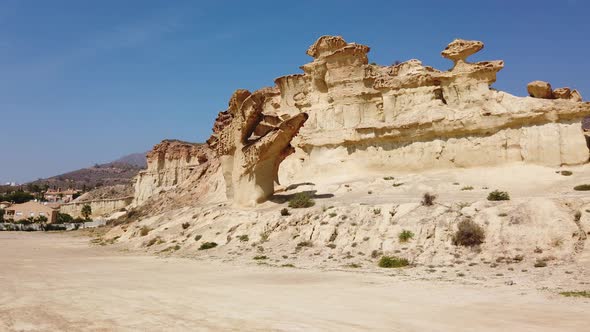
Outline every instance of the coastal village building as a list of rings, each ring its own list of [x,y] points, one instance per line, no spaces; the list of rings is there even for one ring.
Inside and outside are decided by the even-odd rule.
[[[3,201],[1,202],[0,203],[0,209],[5,209],[11,206],[12,204],[11,202]]]
[[[5,209],[5,213],[4,218],[6,220],[18,221],[30,218],[34,219],[43,216],[47,218],[47,222],[51,223],[55,222],[57,218],[58,210],[46,205],[34,201],[30,201],[25,203],[19,204],[15,204]]]
[[[66,190],[62,191],[62,190],[58,188],[57,190],[51,189],[47,190],[44,194],[44,197],[46,201],[53,203],[68,203],[74,200],[74,196],[78,194],[80,192],[79,191],[71,189]]]

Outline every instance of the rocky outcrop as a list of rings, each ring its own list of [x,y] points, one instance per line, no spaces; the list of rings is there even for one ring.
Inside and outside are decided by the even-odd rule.
[[[110,199],[101,199],[68,203],[60,206],[60,212],[68,214],[75,218],[82,217],[81,213],[82,209],[85,205],[90,205],[92,212],[91,218],[95,218],[108,215],[118,211],[127,207],[132,203],[134,197],[130,196],[129,197],[125,197]]]
[[[367,56],[370,47],[346,42],[340,37],[323,36],[307,52],[315,59],[302,67],[304,74],[284,76],[275,81],[280,91],[280,111],[293,115],[306,112],[310,117],[293,142],[296,152],[284,161],[279,178],[295,182],[303,180],[323,179],[328,175],[344,176],[364,172],[386,172],[391,169],[406,170],[442,167],[464,167],[512,162],[528,162],[546,165],[580,164],[588,161],[588,151],[580,127],[581,117],[590,114],[590,104],[577,102],[573,99],[546,99],[514,96],[489,87],[496,81],[496,75],[504,66],[503,60],[470,63],[467,58],[484,47],[480,41],[455,40],[440,54],[454,63],[453,69],[442,71],[424,65],[417,59],[386,67],[369,64]],[[534,90],[533,95],[548,97],[550,96]]]
[[[580,124],[581,118],[590,115],[590,103],[583,103],[578,92],[567,88],[552,90],[549,83],[536,81],[529,84],[528,91],[532,97],[518,97],[490,88],[504,64],[502,60],[471,62],[467,58],[483,49],[483,42],[458,39],[453,41],[440,54],[453,62],[453,67],[446,71],[437,70],[415,59],[389,66],[370,65],[367,55],[370,50],[368,46],[347,42],[339,36],[322,36],[306,51],[314,60],[302,66],[303,73],[276,78],[274,87],[255,91],[237,90],[230,99],[227,110],[219,113],[207,146],[175,141],[164,141],[148,155],[148,169],[138,175],[135,204],[140,204],[156,194],[180,187],[195,188],[203,195],[207,191],[199,185],[203,172],[216,173],[205,180],[218,194],[220,181],[224,183],[224,196],[241,206],[252,206],[269,198],[280,179],[289,183],[326,180],[333,176],[352,177],[369,173],[385,173],[395,170],[482,166],[514,162],[525,162],[552,166],[581,164],[588,161],[589,151]]]
[[[151,197],[182,185],[187,181],[195,174],[202,174],[210,165],[209,161],[214,155],[207,145],[201,144],[191,143],[175,140],[165,140],[154,147],[147,155],[148,166],[146,170],[139,173],[136,179],[134,205],[140,205],[146,201]]]
[[[527,84],[527,90],[530,96],[536,98],[553,99],[554,97],[551,85],[547,82],[539,81],[534,81]]]
[[[276,98],[280,95],[277,89],[266,88],[251,93],[246,90],[237,90],[230,99],[229,106],[226,111],[220,113],[214,126],[214,133],[208,141],[209,146],[215,150],[220,159],[227,188],[226,192],[229,199],[239,205],[252,206],[265,200],[274,193],[274,183],[278,181],[278,171],[279,165],[287,156],[293,152],[290,142],[307,119],[307,114],[301,113],[292,116],[278,112]]]

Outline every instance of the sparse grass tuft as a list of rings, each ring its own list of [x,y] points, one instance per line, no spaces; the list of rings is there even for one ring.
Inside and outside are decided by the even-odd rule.
[[[198,250],[206,250],[217,247],[217,243],[213,242],[205,242],[203,243],[202,243]]]
[[[190,223],[186,222],[182,224],[182,228],[186,230],[186,229],[190,227]]]
[[[535,268],[545,267],[547,266],[547,262],[543,260],[537,260],[534,265]]]
[[[582,215],[581,211],[576,211],[575,215],[574,216],[574,221],[578,222],[579,221],[580,221]]]
[[[373,209],[373,213],[376,215],[382,214],[381,213],[381,209],[379,208],[375,208],[377,209]]]
[[[311,198],[309,194],[305,193],[296,193],[289,201],[288,206],[291,208],[307,208],[315,205],[315,201]]]
[[[196,235],[194,239],[195,241],[199,241],[202,237],[202,235]]]
[[[289,210],[286,208],[282,208],[280,212],[281,216],[289,216],[290,214]]]
[[[238,238],[241,242],[245,242],[249,241],[249,236],[247,235],[242,235],[238,236]]]
[[[329,213],[329,217],[331,217],[332,218],[337,216],[337,213],[331,212],[333,213]]]
[[[391,185],[394,187],[398,187],[404,184],[405,183],[395,183]]]
[[[428,193],[424,193],[422,201],[422,205],[426,206],[430,206],[434,205],[434,202],[437,196],[433,194]]]
[[[346,264],[345,267],[350,268],[360,268],[361,266],[360,264],[356,263],[348,263],[350,264]]]
[[[401,231],[398,236],[399,242],[403,243],[407,242],[414,237],[414,233],[408,230],[405,230],[405,229]]]
[[[145,226],[143,226],[140,230],[140,236],[144,236],[148,235],[151,230],[152,232],[152,228]]]
[[[409,261],[408,260],[404,258],[400,258],[392,256],[382,256],[378,263],[378,266],[384,268],[399,268],[404,267],[409,265]]]
[[[590,291],[566,291],[564,292],[560,292],[559,294],[566,297],[579,297],[590,298]]]
[[[560,172],[561,175],[566,176],[571,176],[573,173],[571,171],[567,170],[564,170]]]
[[[472,186],[465,186],[460,189],[463,191],[467,191],[472,190],[475,188]]]
[[[289,264],[284,264],[280,266],[282,267],[287,267],[294,268],[296,267],[292,264],[288,263]]]
[[[264,260],[268,259],[268,257],[264,255],[259,255],[254,257],[253,256],[253,260]]]
[[[458,228],[457,232],[453,236],[452,241],[454,245],[468,246],[469,247],[478,245],[482,243],[485,237],[485,234],[483,228],[471,220],[469,219],[465,219],[458,224]]]
[[[164,242],[160,237],[155,237],[153,238],[147,242],[146,246],[149,247],[150,247],[155,244],[160,244]]]
[[[388,176],[383,178],[385,180],[392,180],[396,179],[392,176]]]
[[[314,246],[312,245],[314,244],[310,241],[302,241],[297,244],[297,248],[310,247]]]

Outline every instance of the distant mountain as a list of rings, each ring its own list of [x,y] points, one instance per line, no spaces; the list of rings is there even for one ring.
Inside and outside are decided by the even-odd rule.
[[[143,152],[145,153],[136,153],[127,155],[116,160],[112,163],[121,163],[139,167],[142,168],[147,168],[147,160],[146,158],[147,152]]]
[[[120,185],[131,185],[134,177],[143,169],[147,168],[146,153],[137,153],[128,155],[111,162],[81,169],[51,177],[30,182],[29,184],[42,186],[46,185],[52,188],[59,188],[66,189],[70,188],[84,190],[89,190],[98,187]]]

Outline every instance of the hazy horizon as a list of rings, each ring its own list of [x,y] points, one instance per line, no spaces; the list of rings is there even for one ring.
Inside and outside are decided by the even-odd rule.
[[[240,87],[253,90],[272,85],[275,77],[302,72],[298,67],[312,60],[304,52],[322,34],[342,35],[345,40],[370,46],[369,61],[384,65],[415,58],[440,70],[449,69],[452,63],[439,55],[449,42],[456,38],[482,40],[486,48],[472,60],[505,60],[505,65],[493,87],[521,96],[526,95],[526,83],[535,80],[549,81],[555,88],[566,86],[577,89],[585,99],[590,97],[590,74],[587,15],[590,5],[581,1],[552,2],[538,1],[476,3],[465,1],[446,2],[428,1],[404,3],[404,10],[394,3],[377,1],[354,2],[340,1],[278,3],[265,0],[246,4],[229,2],[199,3],[188,1],[116,1],[88,2],[66,1],[39,2],[11,0],[0,3],[0,69],[3,76],[0,91],[0,141],[4,142],[0,170],[0,184],[9,181],[26,182],[114,160],[129,154],[146,151],[164,139],[178,139],[202,143],[209,136],[217,113],[225,109],[232,92]]]

